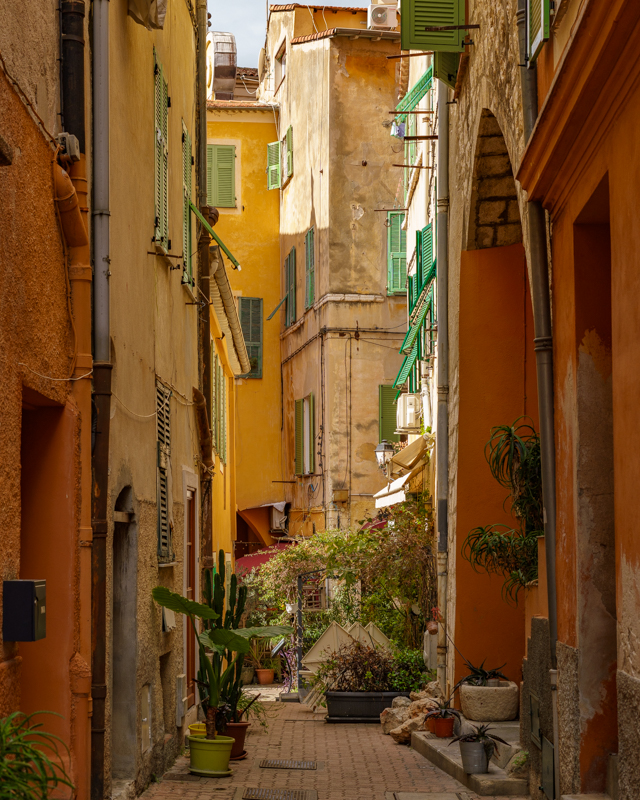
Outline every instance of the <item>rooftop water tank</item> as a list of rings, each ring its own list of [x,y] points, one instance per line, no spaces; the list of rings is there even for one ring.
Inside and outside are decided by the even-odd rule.
[[[229,100],[233,99],[236,80],[237,64],[237,55],[235,38],[232,33],[212,31],[208,34],[206,51],[207,63],[207,99]]]

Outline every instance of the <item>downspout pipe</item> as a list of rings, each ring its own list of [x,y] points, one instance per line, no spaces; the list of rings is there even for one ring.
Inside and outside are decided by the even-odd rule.
[[[448,484],[449,480],[448,457],[449,340],[448,333],[448,236],[449,202],[449,96],[448,87],[442,81],[438,81],[438,148],[437,181],[437,385],[436,448],[436,512],[438,543],[437,566],[437,588],[440,623],[438,630],[437,657],[437,678],[445,694],[447,689],[447,603],[448,565]]]
[[[91,800],[103,800],[105,795],[106,653],[106,598],[108,478],[111,391],[110,286],[110,205],[109,182],[110,175],[109,120],[109,0],[93,0],[93,206],[93,256],[94,278],[93,286],[94,370],[93,400],[94,404],[93,491],[92,516],[93,539],[92,548],[92,688],[93,708],[91,742]]]
[[[534,323],[534,347],[536,359],[541,448],[541,462],[547,583],[551,669],[549,674],[552,700],[552,716],[554,747],[554,785],[556,798],[560,797],[560,777],[558,703],[557,640],[556,538],[556,502],[553,362],[553,346],[546,228],[544,211],[539,201],[528,201],[529,241],[531,264],[531,288]],[[517,21],[519,41],[520,67],[525,144],[530,140],[538,115],[537,70],[527,65],[526,28],[526,0],[518,0]]]

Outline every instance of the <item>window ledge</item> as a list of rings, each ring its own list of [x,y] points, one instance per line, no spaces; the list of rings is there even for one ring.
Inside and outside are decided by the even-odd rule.
[[[181,284],[185,292],[190,299],[192,303],[196,303],[197,301],[196,296],[192,288],[189,284],[185,283]]]
[[[178,565],[178,561],[173,561],[171,562],[159,562],[158,564],[158,568],[160,569],[167,568],[171,568]]]

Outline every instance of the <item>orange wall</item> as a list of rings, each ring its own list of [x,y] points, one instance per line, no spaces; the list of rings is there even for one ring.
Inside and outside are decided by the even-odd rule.
[[[512,680],[519,683],[525,647],[524,592],[517,607],[501,598],[502,577],[475,571],[460,552],[463,541],[470,530],[477,526],[498,523],[514,526],[515,520],[502,509],[506,491],[492,477],[483,452],[492,426],[512,423],[525,413],[531,416],[537,429],[537,399],[531,304],[526,277],[525,254],[521,244],[506,247],[462,252],[460,285],[460,368],[456,539],[457,543],[456,561],[455,642],[465,658],[477,665],[486,659],[486,666],[497,667],[506,663],[503,671]],[[456,655],[455,681],[468,673],[460,657]]]

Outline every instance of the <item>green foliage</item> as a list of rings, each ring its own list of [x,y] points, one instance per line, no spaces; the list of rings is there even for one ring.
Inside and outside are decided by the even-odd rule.
[[[540,439],[533,426],[521,421],[527,418],[521,417],[510,426],[497,426],[492,429],[490,438],[485,447],[485,456],[492,474],[499,484],[509,490],[504,504],[517,521],[519,527],[515,528],[502,524],[477,527],[470,531],[462,545],[462,554],[472,565],[474,569],[504,575],[503,595],[516,602],[520,590],[537,578],[537,539],[543,532],[542,488],[540,454]]]
[[[437,707],[427,712],[426,718],[440,718],[444,719],[456,716],[459,719],[461,715],[458,710],[451,708],[451,703],[453,699],[453,694],[447,699],[440,700],[438,699],[433,700],[437,705]]]
[[[489,669],[484,668],[485,661],[478,667],[476,667],[463,657],[466,666],[470,674],[462,678],[454,687],[454,692],[460,685],[467,684],[478,686],[487,686],[489,680],[493,680],[498,679],[509,680],[500,670],[505,666],[504,664],[497,668]]]
[[[63,765],[64,753],[61,753],[60,744],[69,758],[68,746],[58,737],[41,729],[43,723],[34,721],[35,715],[54,712],[38,712],[28,715],[16,712],[0,720],[0,797],[15,800],[47,800],[51,791],[59,787],[66,786],[70,788],[70,797],[73,792],[73,784]]]
[[[247,720],[254,720],[267,733],[269,724],[269,718],[273,716],[275,704],[271,703],[267,704],[261,703],[258,699],[260,695],[243,691],[238,704],[238,721],[241,721],[242,717],[246,717]]]
[[[426,671],[422,650],[401,649],[395,652],[393,656],[391,672],[389,676],[389,682],[392,691],[420,691],[428,681],[436,677]]]
[[[473,727],[473,731],[456,737],[452,739],[449,745],[455,742],[466,742],[470,743],[475,742],[498,742],[507,745],[507,742],[498,736],[490,732],[492,728],[487,724]]]

